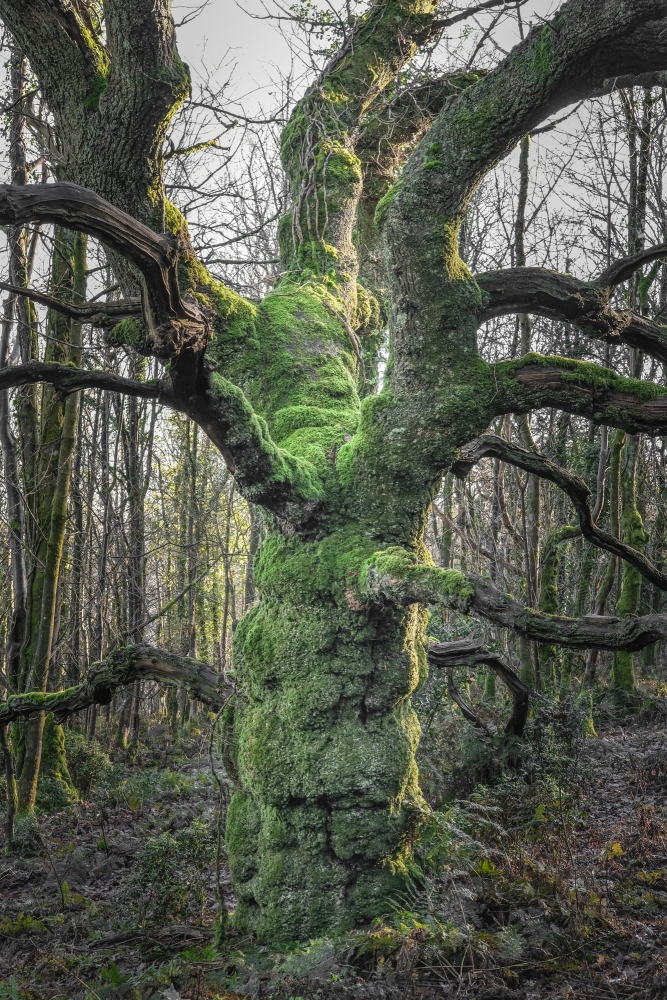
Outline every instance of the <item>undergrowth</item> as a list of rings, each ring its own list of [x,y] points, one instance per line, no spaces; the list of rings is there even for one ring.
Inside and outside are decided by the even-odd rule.
[[[137,748],[124,749],[102,719],[97,739],[88,740],[74,728],[66,733],[68,765],[79,800],[19,824],[19,852],[7,860],[1,901],[0,932],[5,973],[0,999],[73,997],[83,1000],[227,997],[246,994],[292,1000],[355,995],[400,1000],[408,989],[423,997],[447,995],[450,988],[471,997],[552,997],[549,984],[578,983],[578,997],[615,979],[616,996],[659,997],[664,987],[665,964],[652,942],[667,924],[667,862],[664,783],[667,755],[659,695],[650,690],[640,706],[621,712],[596,691],[593,704],[596,737],[587,736],[587,708],[570,692],[536,697],[524,739],[509,742],[500,735],[510,707],[500,684],[493,698],[485,700],[484,677],[460,674],[456,683],[469,694],[494,736],[480,737],[448,702],[444,678],[435,672],[417,698],[423,734],[418,757],[427,807],[413,832],[414,861],[409,889],[369,926],[275,951],[229,929],[225,915],[235,907],[222,843],[217,845],[218,793],[208,758],[211,718],[203,715],[175,733],[162,722],[142,731]],[[608,787],[618,780],[617,825],[606,822]],[[641,974],[644,992],[624,992],[623,979]]]

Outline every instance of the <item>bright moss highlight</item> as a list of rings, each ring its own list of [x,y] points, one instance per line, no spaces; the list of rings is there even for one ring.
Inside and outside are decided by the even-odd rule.
[[[332,287],[316,281],[298,282],[284,281],[257,306],[244,303],[242,299],[221,295],[217,298],[218,320],[215,339],[208,348],[207,356],[245,392],[255,411],[265,417],[270,435],[279,446],[290,454],[311,464],[319,476],[332,477],[337,451],[355,431],[358,422],[357,359],[345,328],[336,314],[343,308]],[[237,349],[242,338],[244,351]]]
[[[424,160],[423,167],[424,170],[432,170],[440,173],[444,167],[442,156],[443,151],[442,146],[439,142],[434,142],[428,147],[426,159]]]
[[[95,78],[92,86],[88,94],[84,100],[84,107],[89,111],[96,111],[98,107],[101,96],[108,88],[108,70],[98,74]]]
[[[497,378],[507,375],[512,376],[523,368],[530,365],[539,365],[548,367],[556,365],[563,370],[560,376],[562,382],[567,383],[582,384],[600,392],[611,390],[632,396],[639,402],[648,401],[665,395],[665,388],[649,381],[625,377],[593,362],[587,362],[556,355],[544,355],[532,352],[516,360],[499,363],[493,366]]]
[[[138,353],[145,355],[149,354],[151,350],[151,346],[148,331],[143,321],[132,318],[126,318],[115,325],[111,330],[109,334],[109,340],[116,345],[121,345],[133,347]]]
[[[396,600],[406,603],[417,600],[427,603],[449,605],[453,603],[465,607],[474,593],[472,586],[465,575],[455,570],[446,570],[418,561],[414,553],[400,546],[391,546],[374,554],[364,565],[360,574],[359,587],[361,594],[379,591]]]
[[[553,34],[554,30],[550,25],[546,25],[540,34],[534,40],[531,45],[529,52],[530,65],[537,78],[542,82],[547,80],[551,72],[554,55]]]
[[[385,221],[388,209],[399,192],[402,184],[402,178],[399,178],[380,199],[377,204],[375,211],[374,221],[376,226],[381,229]]]

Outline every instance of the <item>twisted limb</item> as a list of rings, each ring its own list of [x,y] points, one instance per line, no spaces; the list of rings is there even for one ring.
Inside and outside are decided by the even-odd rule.
[[[505,658],[501,654],[484,649],[483,640],[462,640],[452,642],[431,644],[428,653],[429,663],[436,667],[443,667],[447,670],[448,692],[451,699],[458,705],[466,719],[483,735],[491,736],[489,729],[460,694],[454,683],[453,670],[455,666],[476,666],[482,664],[488,666],[500,676],[508,688],[513,700],[513,711],[504,731],[506,736],[513,735],[519,737],[523,734],[529,710],[529,689],[517,675]]]
[[[109,704],[115,691],[138,680],[151,680],[185,689],[191,696],[214,708],[219,708],[234,689],[224,675],[218,674],[206,663],[195,659],[169,653],[145,644],[116,649],[104,660],[92,666],[87,676],[80,684],[55,693],[32,692],[10,696],[5,702],[0,703],[0,728],[22,717],[41,711],[54,714],[55,721],[60,723],[69,715],[93,704]]]
[[[581,533],[591,543],[629,562],[648,580],[660,589],[667,590],[667,574],[656,567],[654,563],[634,547],[619,540],[616,536],[597,527],[589,501],[591,492],[582,478],[552,462],[544,456],[517,446],[496,435],[481,436],[461,450],[460,458],[452,468],[462,479],[482,457],[491,456],[555,483],[571,498],[577,512]]]
[[[571,648],[636,651],[667,636],[667,615],[657,613],[621,619],[616,617],[591,615],[580,618],[550,615],[528,607],[495,587],[491,580],[472,573],[465,574],[455,570],[445,570],[419,562],[412,552],[398,547],[390,547],[374,554],[365,564],[359,576],[359,599],[391,604],[406,605],[417,603],[457,610],[464,614],[476,613],[497,625],[508,628],[530,639]]]

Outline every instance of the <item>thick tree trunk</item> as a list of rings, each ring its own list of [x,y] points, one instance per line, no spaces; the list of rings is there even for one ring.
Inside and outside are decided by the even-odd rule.
[[[408,698],[427,674],[422,617],[416,608],[373,613],[357,605],[345,577],[346,556],[364,546],[364,539],[345,529],[315,544],[272,536],[262,545],[255,563],[255,582],[262,600],[240,622],[235,639],[235,663],[241,696],[235,703],[230,771],[238,783],[228,812],[227,841],[238,904],[235,923],[270,940],[301,939],[368,920],[382,910],[385,900],[405,887],[411,826],[422,804],[414,756],[420,728]]]

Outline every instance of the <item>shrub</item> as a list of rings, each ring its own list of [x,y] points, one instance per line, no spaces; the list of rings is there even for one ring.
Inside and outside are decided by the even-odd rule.
[[[200,917],[205,903],[205,868],[213,857],[214,844],[209,825],[200,820],[194,820],[191,826],[173,835],[167,832],[148,840],[137,856],[138,870],[131,884],[131,895],[137,903],[141,922],[161,923],[170,918],[185,920],[191,916]]]
[[[68,766],[73,783],[79,793],[83,798],[87,798],[95,786],[105,779],[112,767],[109,757],[101,748],[96,740],[90,740],[81,732],[77,730],[65,730],[65,742]]]

